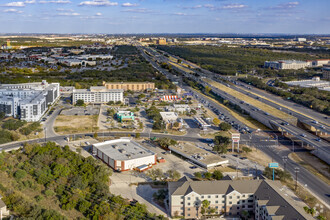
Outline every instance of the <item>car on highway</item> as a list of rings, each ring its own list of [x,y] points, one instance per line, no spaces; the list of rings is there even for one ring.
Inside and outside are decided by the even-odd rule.
[[[199,167],[196,166],[190,166],[190,169],[195,169]]]
[[[289,123],[287,122],[282,122],[281,125],[289,125]]]
[[[314,139],[318,142],[321,142],[321,139],[319,138]]]
[[[318,124],[318,121],[314,120],[313,119],[312,123],[317,124]]]
[[[302,137],[306,137],[306,134],[302,133],[301,135]]]
[[[208,141],[206,142],[213,142],[213,139],[208,138],[204,140]]]

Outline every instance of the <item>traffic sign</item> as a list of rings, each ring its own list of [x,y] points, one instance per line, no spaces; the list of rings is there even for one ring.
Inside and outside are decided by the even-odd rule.
[[[278,163],[269,163],[269,168],[278,168],[279,167]]]

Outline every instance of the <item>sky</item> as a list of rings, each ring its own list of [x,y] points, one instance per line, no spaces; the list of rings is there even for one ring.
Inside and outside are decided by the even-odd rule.
[[[274,33],[297,34],[330,34],[330,0],[0,0],[0,33],[86,33],[123,34],[146,33],[237,33],[241,34],[248,33]]]

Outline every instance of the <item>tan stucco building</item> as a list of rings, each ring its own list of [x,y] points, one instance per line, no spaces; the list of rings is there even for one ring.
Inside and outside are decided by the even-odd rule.
[[[149,82],[108,82],[103,82],[103,85],[108,89],[122,89],[126,91],[126,90],[137,91],[151,90],[155,89],[155,83]]]
[[[182,216],[186,219],[200,219],[202,216],[201,212],[202,208],[202,202],[208,199],[211,208],[215,209],[214,215],[223,215],[233,217],[241,217],[246,211],[254,215],[256,220],[287,219],[313,219],[312,216],[306,214],[302,207],[296,205],[291,197],[286,196],[279,181],[263,180],[259,179],[253,180],[232,180],[227,176],[225,180],[215,181],[194,181],[187,177],[183,177],[178,182],[168,182],[169,200],[169,206],[171,217]],[[205,214],[211,214],[207,210]]]

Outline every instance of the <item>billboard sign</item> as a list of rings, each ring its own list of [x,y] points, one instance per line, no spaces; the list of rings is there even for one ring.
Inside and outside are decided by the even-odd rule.
[[[269,163],[269,168],[278,168],[279,167],[278,163]]]

